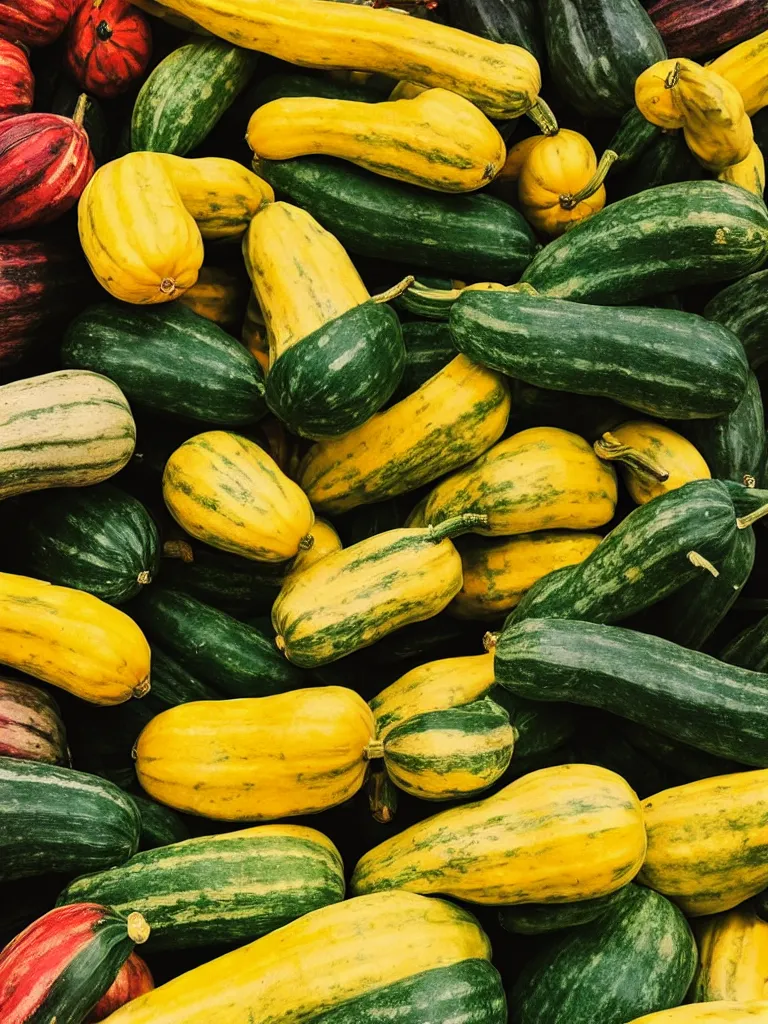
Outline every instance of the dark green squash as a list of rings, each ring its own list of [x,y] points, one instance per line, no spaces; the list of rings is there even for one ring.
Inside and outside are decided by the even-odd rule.
[[[766,459],[765,418],[760,386],[754,372],[749,372],[745,394],[737,407],[726,415],[713,419],[693,421],[685,425],[684,431],[703,456],[714,478],[733,481],[742,484],[752,481],[759,488],[765,487]]]
[[[736,761],[718,757],[663,735],[645,725],[634,722],[624,722],[623,727],[624,734],[632,746],[686,781],[692,781],[746,771],[746,766]]]
[[[661,133],[661,129],[647,121],[636,107],[632,106],[624,115],[616,131],[609,144],[608,148],[617,154],[617,158],[611,170],[614,175],[620,173],[637,162],[644,153]]]
[[[703,315],[727,327],[738,336],[744,347],[751,368],[755,370],[768,360],[768,270],[763,270],[742,278],[719,292],[704,308]]]
[[[499,911],[499,922],[502,928],[514,934],[528,935],[543,934],[575,928],[595,921],[621,902],[627,897],[627,885],[607,895],[565,904],[528,904],[505,907]]]
[[[732,639],[721,652],[720,659],[725,663],[757,672],[768,672],[768,614]]]
[[[643,151],[627,175],[621,181],[619,194],[623,196],[630,195],[660,186],[703,179],[705,173],[690,151],[681,132],[675,131],[664,133],[657,129],[658,134]]]
[[[534,0],[447,0],[451,24],[460,29],[496,42],[517,45],[529,51],[541,62],[544,56],[544,48],[538,14]]]
[[[189,830],[180,815],[172,809],[133,792],[131,796],[138,809],[141,820],[141,827],[139,847],[142,851],[170,845],[188,839],[190,834]]]
[[[415,321],[402,324],[403,338],[406,350],[405,365],[401,382],[393,398],[399,400],[411,394],[452,360],[457,355],[448,324],[422,321]]]

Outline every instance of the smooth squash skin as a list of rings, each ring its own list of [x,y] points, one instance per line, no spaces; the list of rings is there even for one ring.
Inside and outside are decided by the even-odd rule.
[[[726,912],[697,920],[695,928],[700,960],[692,990],[692,1001],[699,1003],[721,1000],[747,1001],[764,999],[768,993],[768,923],[761,919],[750,905],[746,904]]]
[[[646,800],[643,805],[648,841],[647,856],[639,877],[642,883],[661,892],[677,903],[688,917],[696,917],[728,911],[768,886],[768,770],[759,770],[709,778],[666,790]]]
[[[179,525],[194,537],[214,547],[258,561],[279,562],[294,557],[311,529],[314,517],[309,501],[297,485],[283,474],[271,457],[259,446],[244,437],[224,431],[209,431],[191,438],[179,447],[168,460],[163,475],[163,495],[168,509]]]
[[[537,902],[562,903],[605,895],[620,888],[634,877],[643,861],[646,841],[639,801],[626,782],[613,772],[596,766],[573,764],[533,772],[482,801],[448,810],[408,828],[366,853],[356,865],[351,884],[353,894],[362,894],[384,889],[404,889],[425,894],[444,894],[469,902],[496,905]]]
[[[747,157],[741,161],[727,167],[718,174],[718,180],[728,182],[742,187],[758,196],[762,197],[765,189],[766,177],[765,161],[761,150],[757,144],[753,142]]]
[[[474,191],[492,180],[504,164],[505,150],[503,140],[491,122],[469,101],[444,89],[429,89],[412,98],[373,104],[351,100],[302,97],[277,99],[258,108],[249,121],[246,138],[257,159],[279,160],[315,154],[340,157],[383,176],[438,191],[456,193]]]
[[[368,706],[354,691],[333,686],[299,690],[268,697],[221,701],[199,701],[176,706],[155,717],[144,729],[135,745],[136,769],[141,785],[151,797],[179,810],[219,820],[263,821],[319,812],[351,798],[362,785],[367,765],[366,749],[375,736],[374,718]]]
[[[768,103],[768,31],[765,31],[731,48],[707,65],[707,69],[719,75],[736,87],[743,100],[746,114],[751,117]]]
[[[629,1024],[768,1024],[768,1001],[741,1002],[727,1001],[716,1001],[718,1002],[683,1006],[662,1011],[638,1018]]]
[[[312,538],[312,545],[300,548],[284,578],[284,584],[292,580],[299,574],[327,556],[342,550],[343,546],[341,539],[333,525],[328,521],[316,518],[309,532],[308,536]]]

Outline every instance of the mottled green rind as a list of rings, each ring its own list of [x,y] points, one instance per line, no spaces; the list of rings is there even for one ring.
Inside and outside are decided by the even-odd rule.
[[[402,330],[406,353],[403,376],[393,398],[398,401],[415,391],[423,384],[447,365],[458,354],[447,324],[441,323],[415,321],[402,324]]]
[[[187,538],[193,552],[193,561],[188,563],[179,558],[163,557],[161,565],[163,583],[172,589],[182,591],[203,602],[232,614],[268,612],[279,591],[285,571],[285,565],[260,562],[216,549]]]
[[[159,63],[144,83],[134,105],[131,123],[131,147],[133,151],[150,151],[184,156],[202,142],[250,79],[256,68],[258,53],[238,48],[218,39],[211,38],[194,41],[173,51]]]
[[[508,932],[525,935],[544,934],[578,927],[596,920],[624,900],[627,896],[629,886],[625,886],[609,895],[563,904],[533,904],[505,907],[499,910],[499,924]]]
[[[690,929],[680,910],[658,893],[632,884],[624,898],[597,920],[558,938],[526,965],[509,993],[512,1019],[519,1024],[623,1024],[636,1018],[679,1005],[683,1000],[697,965],[696,945]]]
[[[555,705],[526,699],[513,694],[501,686],[494,685],[488,695],[507,712],[510,722],[517,732],[512,763],[513,768],[519,760],[544,755],[564,745],[576,732],[579,724],[579,711],[569,704]]]
[[[708,303],[703,312],[704,316],[725,326],[738,336],[744,346],[750,366],[754,371],[768,359],[768,270],[747,276],[723,289]]]
[[[693,421],[685,425],[685,433],[702,454],[714,478],[743,483],[746,476],[754,477],[758,489],[766,485],[766,443],[764,409],[759,383],[754,373],[750,371],[745,393],[738,405],[732,412],[715,419]],[[765,325],[768,331],[768,318]]]
[[[114,785],[100,778],[77,771],[12,758],[0,758],[0,880],[9,880],[51,873],[64,874],[103,869],[121,863],[134,854],[139,843],[140,817],[134,803]]]
[[[746,771],[744,764],[735,761],[717,757],[660,734],[644,725],[632,722],[625,722],[623,730],[627,739],[635,749],[650,757],[653,761],[674,773],[687,782]]]
[[[137,499],[107,483],[86,488],[57,490],[55,501],[46,500],[30,505],[31,517],[14,543],[16,549],[14,557],[22,574],[58,585],[85,591],[113,605],[121,604],[140,592],[143,586],[155,577],[158,566],[158,533],[150,514]],[[149,574],[142,584],[139,575]]]
[[[545,60],[545,54],[536,3],[532,0],[515,0],[514,4],[506,0],[448,0],[450,23],[456,27],[496,42],[520,46],[532,53],[541,64]]]
[[[725,328],[688,313],[668,309],[604,307],[570,302],[541,296],[493,291],[465,291],[451,308],[449,325],[456,347],[470,359],[538,387],[613,399],[627,406],[661,418],[688,419],[719,416],[734,411],[744,397],[749,369],[739,339]]]
[[[613,529],[595,550],[580,563],[557,570],[537,581],[507,618],[507,626],[532,617],[583,619],[594,622],[613,623],[629,617],[660,600],[692,580],[702,579],[707,570],[692,565],[687,556],[693,550],[717,565],[731,549],[736,532],[736,515],[726,485],[718,480],[692,481],[635,509]]]
[[[537,246],[530,228],[519,213],[501,200],[487,195],[449,196],[385,179],[341,161],[315,157],[308,157],[285,161],[259,161],[259,173],[282,194],[306,210],[338,238],[350,253],[400,262],[410,268],[421,268],[455,277],[514,283],[533,257]]]
[[[140,853],[118,868],[76,879],[60,894],[57,905],[81,902],[98,902],[124,913],[139,911],[152,928],[148,948],[157,950],[247,943],[313,910],[343,900],[345,892],[343,866],[339,855],[325,846],[303,838],[284,836],[245,836],[235,833],[225,838],[202,837]]]
[[[624,196],[676,183],[701,180],[706,174],[689,149],[681,132],[662,133],[654,138],[625,177],[621,180],[620,187]]]
[[[720,659],[725,663],[758,672],[766,672],[768,668],[768,614],[732,639],[720,654]]]
[[[619,173],[636,162],[661,133],[661,128],[648,122],[636,107],[632,106],[623,117],[616,132],[607,147],[618,155],[618,160],[613,164],[612,173]]]
[[[333,319],[283,352],[271,367],[266,381],[266,397],[270,410],[284,422],[293,433],[312,438],[324,438],[340,436],[365,422],[386,403],[400,383],[405,363],[405,348],[397,315],[389,306],[369,301]]]
[[[533,259],[521,279],[551,297],[618,306],[641,298],[699,284],[704,284],[737,278],[760,268],[768,253],[768,212],[762,200],[739,186],[710,180],[667,185],[642,192],[610,205],[549,244]]]
[[[94,370],[114,380],[131,402],[161,413],[227,426],[243,425],[257,421],[266,413],[263,373],[258,362],[245,348],[216,324],[179,303],[143,307],[114,303],[89,307],[69,325],[62,347],[61,356],[64,367]]]
[[[649,724],[660,733],[717,756],[759,767],[768,767],[768,676],[726,665],[708,655],[687,650],[669,641],[623,628],[563,619],[530,619],[502,631],[495,653],[496,681],[517,694],[538,700],[568,702],[604,710],[641,724]]]
[[[170,808],[142,796],[132,793],[131,796],[137,807],[141,820],[141,828],[139,850],[149,850],[181,842],[189,838],[189,831],[183,819]]]

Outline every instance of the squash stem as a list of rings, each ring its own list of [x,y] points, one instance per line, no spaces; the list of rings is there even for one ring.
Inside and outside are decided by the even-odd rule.
[[[146,694],[150,692],[151,686],[149,676],[147,676],[134,687],[132,691],[132,696],[137,699],[143,698]]]
[[[634,472],[642,476],[649,476],[660,482],[666,482],[669,477],[669,472],[653,459],[634,448],[623,444],[610,432],[605,432],[600,439],[594,442],[593,448],[598,457],[606,461],[619,461],[625,464]]]
[[[130,913],[127,918],[127,932],[128,936],[134,943],[139,944],[146,942],[150,935],[151,930],[149,924],[141,914],[135,911]]]
[[[409,275],[397,284],[384,292],[372,297],[372,301],[377,304],[381,304],[386,303],[400,296],[414,284],[416,278],[412,275]]]
[[[438,524],[428,526],[429,539],[434,542],[439,542],[445,539],[464,533],[472,531],[475,527],[485,527],[488,523],[488,516],[483,514],[466,513],[445,520]]]
[[[82,127],[89,99],[85,92],[79,95],[72,118],[73,122],[80,127]]]
[[[681,72],[681,64],[678,61],[667,76],[664,85],[665,89],[671,90],[678,84]]]
[[[591,197],[602,185],[613,164],[618,160],[618,155],[615,151],[608,149],[603,154],[594,175],[582,189],[572,194],[564,194],[559,197],[560,206],[566,210],[572,210],[581,202]]]
[[[300,540],[298,546],[298,551],[305,551],[309,550],[313,547],[314,543],[314,538],[311,533],[306,534]]]
[[[528,110],[527,115],[536,125],[544,136],[549,136],[559,133],[559,128],[556,117],[551,109],[545,101],[539,96],[535,104]]]
[[[137,576],[137,582],[141,585],[147,585],[151,580],[151,573],[147,570],[142,570]]]
[[[375,738],[370,740],[364,749],[363,754],[363,760],[368,761],[385,757],[384,756],[384,741],[381,739]]]
[[[736,523],[738,529],[745,529],[751,526],[768,514],[768,504],[766,504],[745,516],[737,518]]]
[[[369,775],[367,786],[367,792],[370,810],[373,817],[378,823],[387,824],[394,819],[397,809],[397,791],[384,767],[372,769]]]
[[[488,653],[494,652],[501,634],[497,632],[487,631],[483,637],[483,644],[484,650]]]
[[[687,554],[687,558],[693,566],[706,569],[715,578],[719,577],[720,573],[712,563],[703,556],[694,551],[689,551]]]
[[[526,282],[518,282],[518,283],[508,287],[504,290],[517,294],[524,294],[532,296],[536,296],[540,294],[535,287]]]
[[[163,557],[178,559],[187,564],[194,563],[194,552],[191,546],[188,542],[181,540],[170,540],[163,543]]]

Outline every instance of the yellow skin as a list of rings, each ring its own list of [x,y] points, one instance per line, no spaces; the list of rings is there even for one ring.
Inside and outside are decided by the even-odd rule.
[[[362,786],[367,765],[364,754],[376,731],[369,706],[353,691],[333,686],[297,690],[269,697],[194,702],[174,707],[156,716],[141,733],[135,751],[137,776],[144,790],[159,802],[186,812],[220,820],[264,821],[322,811],[350,799]]]
[[[596,766],[571,764],[532,772],[487,799],[448,810],[408,828],[366,853],[356,865],[350,888],[357,895],[381,889],[399,888],[426,894],[443,894],[479,904],[500,905],[535,902],[555,903],[570,902],[608,894],[633,879],[644,859],[646,841],[641,808],[635,794],[617,774]]]
[[[178,301],[199,315],[223,327],[234,325],[242,314],[242,308],[245,303],[245,290],[240,279],[227,271],[219,268],[203,266],[200,270],[197,281]]]
[[[616,427],[600,441],[596,442],[595,449],[601,457],[620,463],[620,471],[625,485],[635,504],[644,504],[661,495],[678,488],[691,481],[711,478],[710,470],[700,453],[686,438],[665,425],[650,421],[629,421]],[[611,452],[613,438],[629,452],[622,452],[619,448],[613,456]],[[656,470],[662,470],[669,474],[666,480],[658,480]]]
[[[314,515],[306,496],[294,482],[284,475],[272,458],[260,447],[247,439],[225,431],[210,431],[186,440],[169,458],[163,476],[163,494],[167,507],[178,524],[192,536],[213,546],[257,561],[278,562],[295,557],[314,522]]]
[[[681,103],[681,96],[678,73],[681,78],[684,73],[694,77],[701,69],[699,64],[684,58],[676,58],[657,62],[638,76],[635,83],[635,102],[638,109],[649,122],[667,130],[683,128],[685,121],[685,113]]]
[[[606,192],[603,184],[588,198],[581,201],[572,209],[564,208],[560,197],[574,195],[588,184],[597,170],[597,159],[593,147],[582,134],[563,128],[556,135],[538,137],[538,144],[529,148],[520,168],[518,180],[518,194],[521,211],[536,230],[552,237],[559,236],[571,226],[601,210],[605,206]]]
[[[749,905],[743,905],[727,912],[698,920],[694,929],[700,956],[699,968],[692,987],[692,999],[696,1002],[710,1002],[718,1000],[748,1001],[765,999],[768,994],[768,924],[761,919]]]
[[[766,178],[765,161],[762,153],[757,143],[753,143],[748,156],[745,160],[725,168],[718,176],[719,180],[738,185],[757,195],[762,198],[765,188]]]
[[[251,117],[247,132],[247,141],[257,158],[280,160],[311,154],[321,154],[342,158],[383,176],[443,192],[468,192],[482,187],[495,177],[503,165],[506,153],[502,137],[485,115],[467,100],[443,89],[428,89],[414,97],[373,104],[359,101],[306,97],[284,97],[262,105]]]
[[[311,215],[291,204],[279,202],[268,205],[252,220],[243,243],[245,262],[267,329],[271,366],[281,354],[320,327],[371,298],[345,250],[334,236],[321,227]]]
[[[334,527],[327,520],[316,519],[308,534],[312,539],[312,545],[299,550],[290,567],[285,577],[285,582],[289,581],[328,555],[341,550],[343,546],[340,538]]]
[[[751,117],[768,103],[768,30],[733,47],[707,65],[708,69],[717,73],[736,87],[742,98],[747,115]]]
[[[729,1001],[716,1002],[688,1005],[658,1012],[635,1019],[629,1024],[768,1024],[768,1001],[750,1002],[744,1003]]]
[[[690,917],[704,916],[731,909],[768,886],[768,859],[761,855],[768,844],[768,770],[757,770],[706,779],[666,790],[646,800],[643,806],[649,849],[638,881],[670,897]]]
[[[538,533],[494,540],[459,540],[458,546],[462,560],[463,586],[446,611],[457,618],[484,620],[503,615],[517,605],[525,593],[538,579],[557,569],[580,562],[596,548],[603,538],[599,534],[571,531],[543,531]]]
[[[0,662],[67,691],[93,704],[114,706],[134,697],[142,697],[149,691],[150,650],[142,631],[126,614],[88,593],[17,575],[0,573]]]

